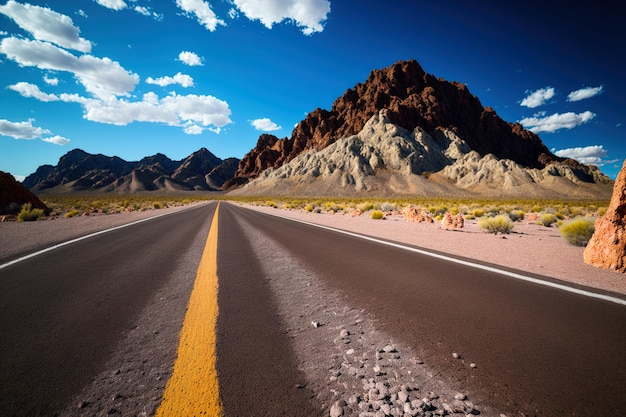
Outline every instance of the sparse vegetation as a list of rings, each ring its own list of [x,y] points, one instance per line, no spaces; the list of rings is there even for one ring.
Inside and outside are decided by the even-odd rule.
[[[557,216],[551,213],[545,213],[540,216],[538,220],[538,224],[548,227],[552,226],[552,224],[556,223],[558,220]]]
[[[511,232],[514,228],[514,224],[512,220],[506,215],[497,215],[499,216],[481,218],[478,222],[478,226],[482,229],[490,233],[497,234],[499,233],[503,234],[507,234]]]
[[[31,203],[27,203],[22,206],[17,218],[19,222],[20,221],[35,221],[44,215],[44,209],[36,209],[38,208],[33,209]]]
[[[80,212],[77,210],[74,210],[70,211],[65,214],[65,218],[69,218],[77,216]]]
[[[577,246],[586,246],[595,231],[594,222],[593,218],[579,217],[563,223],[559,229],[560,234],[571,244]]]
[[[373,210],[371,214],[371,218],[375,220],[377,220],[384,219],[385,215],[384,214],[381,210]]]

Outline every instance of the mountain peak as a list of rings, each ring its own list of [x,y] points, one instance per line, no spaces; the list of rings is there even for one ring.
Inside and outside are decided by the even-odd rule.
[[[548,163],[561,160],[550,152],[537,135],[516,124],[508,123],[501,119],[492,108],[485,108],[463,83],[449,82],[425,72],[416,60],[397,62],[386,68],[372,71],[366,81],[349,89],[333,103],[330,111],[317,108],[294,128],[291,137],[274,141],[262,141],[242,159],[236,177],[226,185],[239,185],[257,176],[267,168],[276,168],[290,161],[304,151],[323,149],[339,139],[353,135],[361,131],[369,119],[383,109],[387,110],[387,116],[392,123],[411,131],[418,126],[432,136],[439,129],[451,130],[460,137],[474,150],[483,156],[491,153],[497,157],[511,159],[523,166],[533,168],[542,168]]]

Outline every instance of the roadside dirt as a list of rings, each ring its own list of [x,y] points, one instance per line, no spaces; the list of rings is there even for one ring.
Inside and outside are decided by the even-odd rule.
[[[571,245],[560,235],[556,227],[545,227],[528,221],[516,222],[513,231],[506,235],[495,235],[486,233],[480,230],[475,220],[466,221],[463,229],[455,231],[441,229],[437,223],[415,223],[407,222],[402,215],[387,215],[384,220],[373,220],[366,214],[355,217],[339,214],[310,213],[299,210],[287,210],[261,206],[244,205],[246,207],[270,214],[314,223],[366,235],[416,246],[545,276],[579,285],[626,295],[626,275],[614,271],[597,268],[584,263],[583,256],[584,248]]]

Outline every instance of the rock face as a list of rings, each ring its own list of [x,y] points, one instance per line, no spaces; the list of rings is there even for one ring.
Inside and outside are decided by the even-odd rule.
[[[601,218],[596,221],[595,231],[584,252],[584,261],[589,264],[599,267],[615,270],[622,273],[626,273],[626,160],[622,167],[614,185],[611,201],[606,214]]]
[[[512,160],[496,158],[492,153],[482,157],[451,129],[437,128],[432,135],[419,126],[410,131],[392,123],[385,109],[370,118],[359,133],[339,140],[321,150],[310,150],[277,168],[268,168],[248,183],[229,193],[235,195],[361,196],[389,197],[394,196],[458,196],[473,197],[478,196],[536,198],[609,198],[612,182],[595,168],[563,162],[554,162],[541,169],[525,167]]]
[[[61,157],[57,166],[45,165],[40,167],[24,180],[24,185],[34,191],[47,193],[96,192],[130,193],[150,191],[178,191],[201,190],[210,191],[219,190],[226,180],[233,177],[239,160],[232,158],[223,161],[204,148],[203,148],[181,161],[174,161],[162,154],[146,157],[137,162],[126,162],[122,158],[90,154],[79,149],[73,150]]]
[[[48,207],[34,194],[18,181],[10,174],[0,171],[0,215],[9,214],[17,214],[23,204],[30,203],[32,207],[48,211]]]
[[[359,133],[370,118],[383,109],[387,109],[387,116],[391,123],[410,131],[418,127],[431,136],[436,136],[438,131],[446,130],[463,139],[470,148],[482,156],[491,154],[500,159],[509,159],[525,167],[543,168],[549,163],[562,160],[551,153],[538,136],[519,125],[505,122],[490,107],[484,108],[476,97],[472,95],[464,84],[446,81],[425,72],[415,60],[398,62],[385,69],[372,71],[367,81],[349,89],[335,101],[330,111],[317,108],[295,127],[290,138],[279,139],[272,135],[261,135],[257,144],[240,162],[235,178],[224,185],[228,187],[244,184],[268,168],[276,168],[292,160],[303,152],[323,149],[339,139]]]

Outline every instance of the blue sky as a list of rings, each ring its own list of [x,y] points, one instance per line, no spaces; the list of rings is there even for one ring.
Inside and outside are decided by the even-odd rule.
[[[518,122],[537,133],[553,152],[598,165],[614,179],[625,158],[626,30],[622,21],[626,7],[567,1],[469,1],[347,0],[157,0],[11,1],[0,3],[0,169],[19,178],[34,172],[42,163],[55,165],[63,154],[75,148],[134,161],[160,152],[178,161],[204,146],[220,158],[241,157],[254,147],[260,134],[268,132],[280,137],[290,136],[293,127],[316,107],[329,109],[335,99],[357,83],[365,81],[371,70],[386,67],[399,60],[416,59],[426,71],[447,80],[463,82],[484,106],[492,106],[505,121]]]

